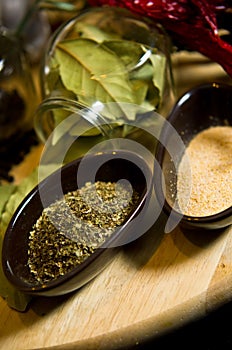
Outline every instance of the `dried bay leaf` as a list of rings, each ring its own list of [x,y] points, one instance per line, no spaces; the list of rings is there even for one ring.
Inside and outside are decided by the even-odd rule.
[[[105,41],[104,44],[107,48],[114,52],[124,63],[126,67],[129,71],[136,68],[137,65],[139,65],[145,53],[141,45],[135,42],[126,40],[112,40],[110,41]]]
[[[101,113],[112,126],[112,122],[116,126],[134,122],[142,109],[149,111],[156,110],[161,103],[164,87],[164,74],[166,67],[166,58],[159,53],[156,48],[152,48],[138,42],[119,37],[119,35],[102,29],[89,23],[84,23],[80,21],[76,25],[71,35],[71,38],[65,39],[57,44],[53,60],[53,64],[55,79],[58,71],[59,77],[56,82],[54,89],[61,92],[64,96],[72,95],[72,98],[84,105],[93,107],[97,101],[105,105]],[[73,127],[66,131],[73,136],[79,136],[80,132],[83,128],[83,117],[77,112],[77,121]],[[68,117],[68,113],[58,114],[54,111],[55,127],[61,121]],[[99,135],[99,130],[90,126],[89,131],[82,136],[94,136]],[[54,140],[54,144],[61,139],[62,135],[55,132]],[[128,112],[128,103],[138,107],[132,108]]]
[[[154,72],[153,71],[153,67],[150,61],[145,63],[138,69],[135,69],[130,72],[130,76],[129,74],[131,80],[138,80],[147,81],[151,81],[153,80],[153,76]]]
[[[158,88],[160,99],[163,94],[165,85],[165,81],[164,76],[165,78],[166,61],[166,57],[163,55],[155,55],[155,54],[151,56],[151,60],[153,68],[153,82],[154,86]]]
[[[72,41],[62,43],[64,44],[59,44],[56,53],[57,58],[60,63],[60,71],[62,80],[66,88],[75,92],[79,96],[83,97],[87,94],[96,97],[96,101],[106,102],[110,99],[114,101],[120,101],[125,98],[125,102],[129,102],[133,101],[133,95],[131,96],[130,86],[127,77],[127,72],[124,65],[122,63],[114,54],[103,47],[88,39],[79,39]],[[128,98],[125,94],[129,94]]]
[[[58,81],[59,81],[60,77],[59,72],[59,65],[55,58],[56,57],[52,57],[51,61],[51,65],[49,70],[49,74],[47,74],[46,79],[46,83],[45,90],[48,90],[44,92],[46,93],[52,91],[56,90],[56,86]]]
[[[127,69],[121,60],[112,52],[90,40],[86,39],[80,39],[76,40],[66,41],[59,45],[56,51],[56,57],[60,65],[60,72],[62,81],[66,88],[75,92],[80,102],[88,105],[92,101],[100,101],[104,103],[114,102],[137,103],[135,95],[129,81]],[[122,114],[126,115],[126,111]]]
[[[80,37],[84,38],[91,39],[99,43],[101,43],[108,40],[121,39],[118,34],[110,32],[105,32],[107,31],[102,30],[94,25],[88,23],[84,23],[80,21],[76,23],[75,30],[79,35]]]

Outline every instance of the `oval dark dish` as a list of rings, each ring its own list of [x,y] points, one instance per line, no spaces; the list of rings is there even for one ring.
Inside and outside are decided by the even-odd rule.
[[[139,195],[138,205],[132,209],[125,223],[115,231],[105,243],[103,248],[99,248],[82,263],[63,276],[57,278],[43,285],[39,285],[32,282],[27,262],[28,240],[28,236],[32,226],[40,215],[44,207],[44,199],[48,206],[57,199],[57,194],[61,192],[59,187],[61,182],[63,193],[77,189],[77,176],[82,159],[78,159],[64,166],[59,170],[50,175],[42,181],[30,192],[17,209],[6,231],[3,244],[2,258],[4,272],[9,281],[20,291],[34,295],[52,296],[66,294],[79,288],[89,281],[102,271],[103,269],[112,258],[119,246],[130,240],[134,233],[133,219],[145,210],[149,203],[150,194],[152,189],[152,177],[150,168],[142,157],[132,152],[119,150],[120,151],[114,151],[85,156],[86,173],[84,170],[87,182],[90,169],[97,169],[95,176],[95,181],[104,181],[117,182],[118,180],[125,179],[129,181],[132,187]],[[42,203],[40,194],[44,197]]]
[[[162,204],[164,212],[169,216],[169,221],[166,228],[167,232],[171,230],[178,224],[189,229],[219,229],[232,224],[232,207],[215,214],[207,216],[192,216],[184,215],[176,209],[177,201],[177,170],[184,151],[183,145],[186,147],[193,137],[199,132],[212,126],[225,126],[232,125],[232,86],[226,84],[216,83],[211,83],[200,85],[184,94],[177,102],[169,115],[167,119],[169,123],[165,124],[162,130],[156,153],[156,158],[162,171],[157,176],[155,180],[155,189],[159,202]],[[179,142],[178,146],[174,144],[176,137],[175,130],[183,142],[182,146]],[[172,148],[172,155],[166,150]]]

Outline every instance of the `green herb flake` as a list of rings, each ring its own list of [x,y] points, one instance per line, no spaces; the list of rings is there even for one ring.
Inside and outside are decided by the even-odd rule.
[[[84,186],[79,189],[67,193],[63,197],[44,209],[42,213],[33,226],[29,234],[28,257],[28,265],[35,283],[41,284],[45,284],[71,271],[73,268],[82,263],[113,234],[118,226],[122,225],[139,199],[138,193],[132,190],[132,194],[129,187],[120,184],[99,181],[94,183],[87,182]]]

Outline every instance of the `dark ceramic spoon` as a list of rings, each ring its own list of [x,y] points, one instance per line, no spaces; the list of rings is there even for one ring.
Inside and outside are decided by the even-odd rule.
[[[61,169],[50,175],[31,191],[19,206],[14,215],[6,231],[3,244],[2,259],[4,273],[9,280],[18,290],[34,295],[54,296],[68,293],[79,288],[99,274],[112,258],[118,247],[133,239],[134,231],[140,229],[133,224],[134,219],[141,213],[145,212],[150,203],[150,195],[152,188],[152,177],[150,168],[142,158],[134,153],[120,150],[107,153],[107,152],[94,155],[85,156],[84,171],[82,174],[84,181],[88,180],[91,169],[98,169],[95,176],[95,181],[107,181],[116,182],[121,179],[125,179],[129,181],[132,187],[139,195],[139,202],[137,206],[133,208],[127,220],[105,243],[103,248],[99,248],[82,263],[65,275],[56,279],[42,286],[32,282],[30,272],[27,264],[28,236],[32,226],[40,215],[44,207],[44,204],[48,205],[54,202],[60,195],[60,183],[64,194],[77,188],[77,175],[80,170],[80,166],[82,159],[78,159],[66,165]]]
[[[159,202],[163,204],[163,208],[165,212],[169,217],[166,229],[168,231],[172,230],[178,223],[187,228],[206,229],[219,229],[232,224],[232,209],[231,207],[217,214],[204,217],[194,217],[183,215],[174,209],[174,204],[177,198],[177,169],[183,153],[183,147],[174,144],[174,129],[178,134],[186,146],[194,136],[199,132],[212,126],[232,125],[232,86],[230,85],[215,83],[210,83],[199,86],[185,93],[177,102],[167,119],[169,123],[164,125],[156,152],[156,158],[162,170],[162,174],[158,174],[155,180],[155,188]],[[166,150],[172,148],[172,155]],[[175,157],[175,165],[173,160]]]

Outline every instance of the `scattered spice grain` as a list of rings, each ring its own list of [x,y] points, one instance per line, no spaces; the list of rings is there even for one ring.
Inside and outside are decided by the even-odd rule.
[[[123,224],[130,212],[132,208],[137,202],[139,197],[136,191],[132,193],[129,187],[122,183],[119,183],[98,181],[93,184],[88,182],[82,188],[69,192],[45,209],[34,225],[29,235],[28,258],[28,263],[29,269],[33,277],[38,284],[45,284],[65,274],[81,263],[87,258],[109,238],[117,227]]]
[[[195,136],[190,142],[182,159],[178,170],[177,191],[178,203],[181,211],[188,216],[197,216],[199,217],[213,215],[232,206],[232,126],[215,126],[202,131]],[[186,168],[189,164],[191,168],[191,180],[189,179]]]

